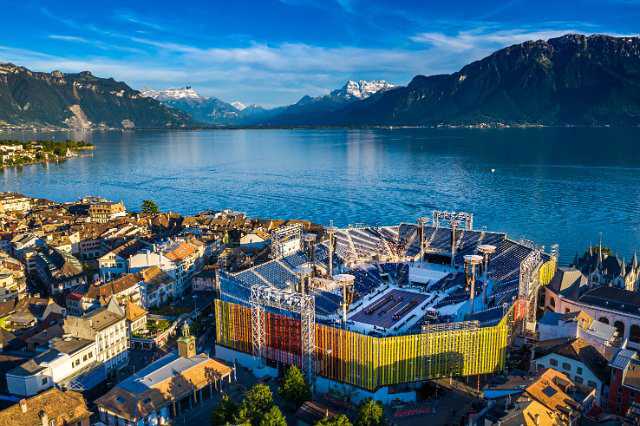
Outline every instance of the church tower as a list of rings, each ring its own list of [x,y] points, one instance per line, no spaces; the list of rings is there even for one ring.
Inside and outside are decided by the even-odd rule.
[[[178,352],[180,357],[189,358],[193,358],[196,354],[196,344],[194,336],[190,336],[190,330],[188,325],[185,321],[182,328],[182,336],[177,340]]]

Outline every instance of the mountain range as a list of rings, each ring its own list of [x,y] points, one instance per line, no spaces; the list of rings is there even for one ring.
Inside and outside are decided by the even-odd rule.
[[[376,93],[388,90],[396,86],[382,80],[370,81],[356,81],[348,80],[344,86],[325,95],[316,97],[304,96],[296,104],[268,109],[255,105],[246,106],[238,101],[229,103],[214,97],[206,97],[199,94],[191,87],[156,90],[147,89],[140,91],[142,95],[152,98],[188,114],[198,122],[217,125],[260,125],[277,124],[286,125],[290,120],[303,118],[316,114],[324,114],[338,110],[351,103],[366,99]]]
[[[451,74],[415,76],[407,86],[395,86],[384,81],[349,81],[342,87],[322,96],[304,96],[294,104],[270,109],[236,102],[228,103],[217,98],[201,96],[192,88],[138,91],[112,79],[98,78],[87,72],[72,74],[35,72],[10,64],[0,64],[0,122],[18,125],[48,125],[74,127],[160,128],[192,127],[199,125],[232,126],[345,126],[530,125],[595,125],[640,126],[640,38],[569,34],[547,40],[529,41],[502,49]]]
[[[131,89],[128,85],[110,78],[98,78],[87,71],[70,74],[54,71],[50,73],[36,72],[8,63],[0,64],[0,124],[88,128],[104,127],[111,128],[173,128],[193,126],[195,122],[190,116],[178,110],[170,108],[155,100],[141,95],[139,91]]]

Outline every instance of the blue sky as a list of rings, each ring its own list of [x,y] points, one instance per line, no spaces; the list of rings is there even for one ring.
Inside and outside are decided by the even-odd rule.
[[[61,70],[67,72],[90,70],[96,75],[125,81],[135,88],[149,87],[157,89],[190,85],[200,92],[226,100],[273,106],[295,102],[305,94],[317,96],[340,86],[348,79],[385,79],[396,84],[407,84],[414,75],[454,72],[470,61],[479,59],[499,48],[530,39],[545,39],[570,32],[634,35],[640,30],[640,0],[520,0],[498,1],[472,0],[444,1],[303,0],[225,1],[147,1],[139,0],[99,2],[67,0],[63,1],[0,0],[3,16],[0,38],[0,62],[12,62],[40,71]]]

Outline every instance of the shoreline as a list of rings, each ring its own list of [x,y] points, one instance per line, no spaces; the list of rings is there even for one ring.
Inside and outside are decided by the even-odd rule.
[[[77,128],[55,127],[0,127],[0,134],[25,133],[70,133],[131,132],[166,131],[191,131],[214,130],[374,130],[378,129],[387,130],[418,129],[454,129],[487,130],[520,129],[631,129],[640,128],[640,125],[615,126],[611,125],[552,125],[530,124],[508,124],[500,125],[478,124],[469,124],[465,125],[364,125],[360,126],[352,125],[266,125],[248,125],[244,126],[224,125],[219,125],[169,128],[165,127],[153,128],[135,128],[131,129],[119,128]]]

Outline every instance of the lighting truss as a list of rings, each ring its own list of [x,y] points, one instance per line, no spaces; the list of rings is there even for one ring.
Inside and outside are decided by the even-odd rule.
[[[266,338],[266,333],[264,321],[265,317],[265,308],[269,307],[300,314],[301,330],[301,360],[302,368],[306,375],[309,383],[311,384],[315,373],[314,353],[315,349],[315,299],[313,295],[300,293],[265,285],[253,285],[251,289],[250,301],[252,316],[252,329],[253,355],[263,362]]]
[[[525,315],[523,321],[523,333],[527,331],[534,331],[536,322],[537,297],[540,286],[540,278],[539,273],[542,262],[542,255],[541,251],[537,249],[533,249],[520,264],[519,283],[519,298],[525,310]]]
[[[299,240],[298,249],[301,245],[303,228],[301,224],[295,223],[274,230],[271,235],[272,239],[271,249],[273,258],[280,258],[289,254],[285,252],[285,244],[292,240]]]
[[[432,219],[434,226],[439,227],[442,220],[449,223],[458,223],[464,222],[464,230],[473,230],[473,213],[466,212],[440,211],[437,210],[432,212]]]

